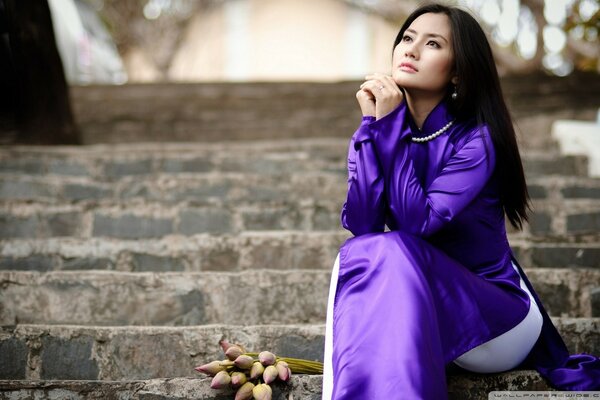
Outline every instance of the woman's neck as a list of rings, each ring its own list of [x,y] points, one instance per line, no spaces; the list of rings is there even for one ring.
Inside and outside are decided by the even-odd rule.
[[[423,126],[425,120],[430,113],[435,107],[443,98],[443,94],[433,96],[421,95],[416,95],[405,92],[405,95],[408,107],[413,119],[419,130],[421,130]]]

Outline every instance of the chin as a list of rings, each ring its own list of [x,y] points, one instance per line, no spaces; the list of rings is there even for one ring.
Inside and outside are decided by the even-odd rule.
[[[396,84],[400,87],[404,87],[411,86],[411,84],[408,80],[401,76],[397,74],[393,74],[392,78]]]

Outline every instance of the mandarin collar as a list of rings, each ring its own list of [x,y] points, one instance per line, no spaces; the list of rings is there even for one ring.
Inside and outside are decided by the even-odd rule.
[[[411,131],[416,136],[427,136],[437,131],[446,125],[450,121],[454,119],[453,115],[449,111],[446,99],[442,99],[430,112],[424,121],[422,129],[419,130],[411,115],[408,111],[409,116],[408,120]]]

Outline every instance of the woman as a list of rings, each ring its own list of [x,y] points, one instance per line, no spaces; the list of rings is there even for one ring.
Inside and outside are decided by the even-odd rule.
[[[391,76],[380,74],[369,75],[356,95],[364,118],[351,140],[348,153],[348,195],[341,214],[342,225],[354,234],[341,247],[333,269],[328,306],[323,399],[447,399],[446,367],[453,363],[472,372],[499,372],[519,368],[535,368],[553,387],[564,390],[600,390],[600,359],[587,354],[570,355],[509,246],[505,228],[505,215],[518,230],[527,219],[529,197],[511,119],[504,102],[491,50],[483,31],[472,16],[457,8],[434,4],[420,7],[407,18],[394,43]]]

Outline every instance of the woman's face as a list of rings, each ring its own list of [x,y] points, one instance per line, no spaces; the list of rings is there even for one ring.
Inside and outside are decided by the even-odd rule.
[[[397,84],[409,92],[430,92],[436,94],[444,93],[451,78],[456,85],[457,79],[453,75],[454,55],[452,46],[450,22],[446,14],[426,13],[415,19],[404,33],[402,38],[394,50],[393,55],[392,77]]]

